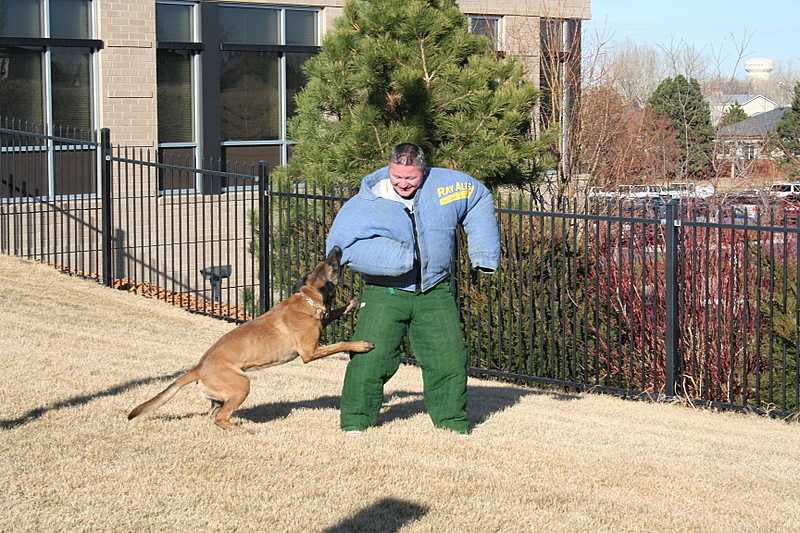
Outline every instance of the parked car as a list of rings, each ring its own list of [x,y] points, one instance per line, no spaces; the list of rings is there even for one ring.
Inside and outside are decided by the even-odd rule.
[[[700,185],[690,182],[674,182],[676,183],[671,183],[664,188],[664,195],[669,197],[678,199],[693,198],[697,198],[704,199],[712,196],[717,192],[713,184],[704,184]]]
[[[779,198],[784,198],[792,196],[796,196],[800,197],[800,182],[783,182],[772,184],[769,189],[768,192],[771,196]]]
[[[625,195],[627,198],[638,199],[651,199],[656,197],[660,197],[663,195],[664,191],[663,187],[659,185],[648,185],[631,185],[628,191]]]
[[[665,194],[672,198],[681,199],[695,196],[696,186],[694,183],[686,182],[680,182],[676,183],[671,183],[663,189]]]

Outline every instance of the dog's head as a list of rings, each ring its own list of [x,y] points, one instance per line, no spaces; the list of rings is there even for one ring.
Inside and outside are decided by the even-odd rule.
[[[296,290],[303,286],[308,286],[319,291],[322,295],[326,306],[328,306],[332,300],[335,287],[338,283],[340,277],[342,249],[335,245],[326,258],[317,265],[313,271],[298,282]]]

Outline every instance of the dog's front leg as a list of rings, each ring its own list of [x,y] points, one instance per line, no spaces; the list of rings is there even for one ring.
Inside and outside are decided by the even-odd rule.
[[[335,353],[344,352],[357,352],[361,353],[369,351],[374,348],[374,343],[367,341],[346,341],[318,347],[313,352],[307,353],[300,353],[301,359],[306,363],[329,356]]]

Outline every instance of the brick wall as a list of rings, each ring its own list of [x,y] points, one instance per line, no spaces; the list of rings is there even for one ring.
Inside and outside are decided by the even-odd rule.
[[[114,135],[113,143],[135,146],[154,147],[157,136],[155,20],[155,1],[99,0],[97,8],[98,32],[106,47],[99,53],[100,75],[100,124],[111,129]]]

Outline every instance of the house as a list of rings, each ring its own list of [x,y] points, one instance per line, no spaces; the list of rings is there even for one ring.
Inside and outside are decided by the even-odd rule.
[[[757,114],[737,123],[722,127],[717,130],[715,140],[717,147],[718,159],[731,165],[731,176],[744,174],[775,176],[777,168],[774,162],[781,155],[771,149],[768,141],[769,135],[775,131],[783,115],[791,109],[790,107],[781,107],[766,112]]]
[[[91,132],[110,127],[113,143],[157,152],[161,161],[198,166],[209,160],[251,162],[266,159],[272,166],[284,164],[291,155],[293,141],[287,137],[286,125],[294,110],[293,95],[303,86],[302,63],[318,51],[322,38],[344,11],[345,0],[18,0],[0,3],[0,116],[11,116],[39,126],[42,133],[57,133],[59,125]],[[470,30],[489,36],[496,51],[518,57],[525,66],[528,77],[543,88],[542,117],[572,116],[563,108],[576,108],[579,93],[581,21],[589,18],[591,0],[560,0],[544,3],[539,0],[462,0],[458,4],[469,17]],[[57,196],[52,152],[38,177],[28,177],[47,196]],[[97,184],[65,186],[71,194],[95,193]],[[563,89],[564,72],[572,74],[573,83]],[[193,189],[195,183],[173,183],[180,190]]]
[[[769,98],[762,95],[740,94],[733,95],[716,95],[707,97],[711,112],[712,125],[716,127],[726,112],[736,104],[742,107],[745,113],[750,117],[773,110],[779,105]]]

